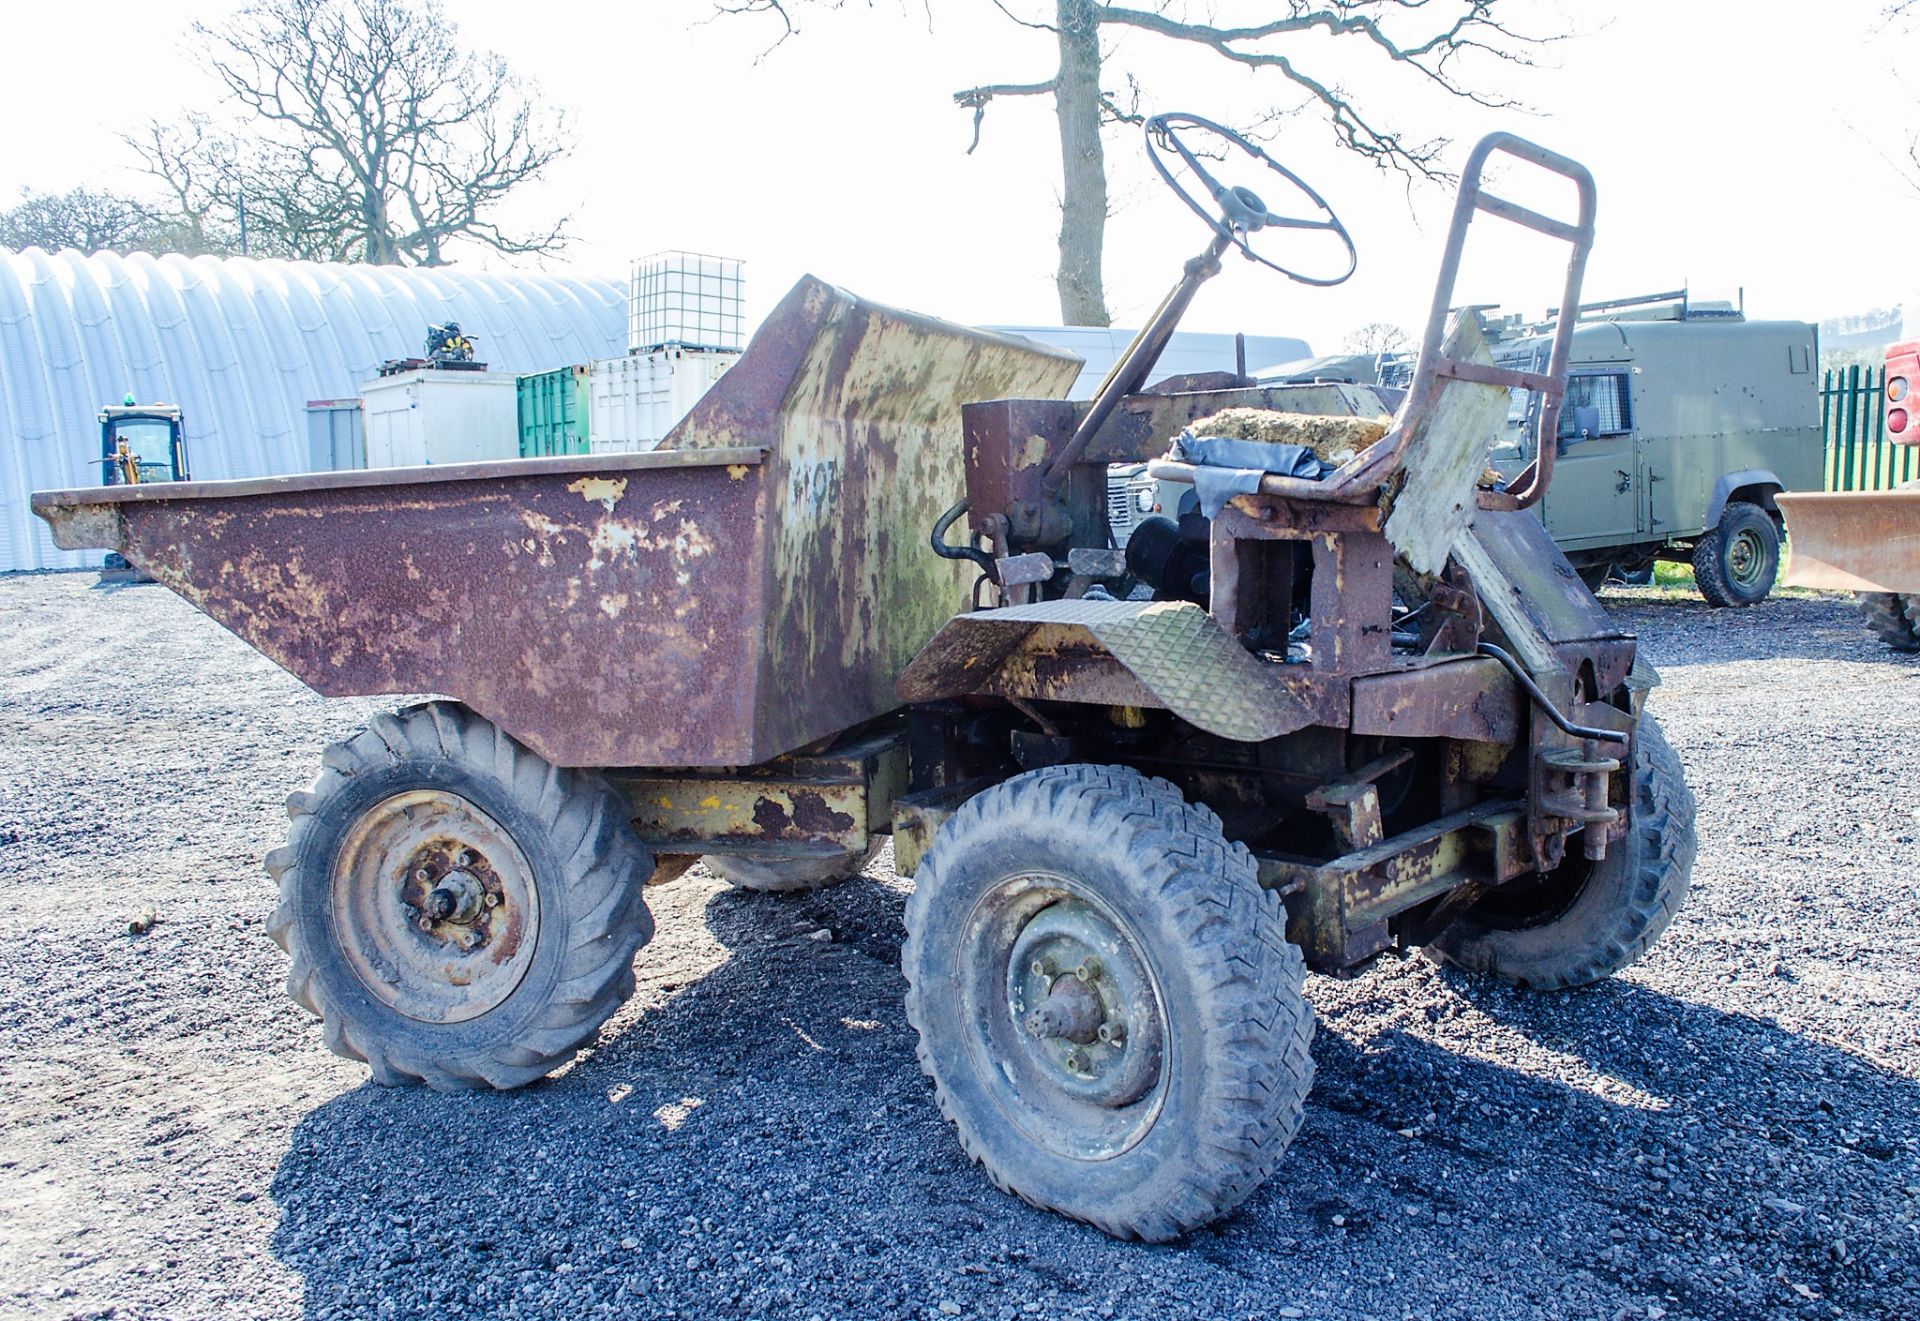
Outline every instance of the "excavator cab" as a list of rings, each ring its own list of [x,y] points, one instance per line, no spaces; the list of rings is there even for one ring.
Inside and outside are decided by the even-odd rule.
[[[130,395],[121,405],[109,405],[100,411],[103,481],[106,485],[190,480],[181,408],[165,404],[138,405]]]

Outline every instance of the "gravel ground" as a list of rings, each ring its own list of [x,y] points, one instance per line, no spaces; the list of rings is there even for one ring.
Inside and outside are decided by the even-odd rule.
[[[1839,599],[1801,596],[1730,613],[1645,590],[1610,594],[1666,678],[1653,700],[1701,801],[1694,897],[1644,965],[1596,990],[1526,995],[1392,957],[1352,981],[1313,980],[1319,1074],[1302,1133],[1275,1176],[1239,1213],[1171,1248],[1128,1246],[1000,1195],[965,1162],[913,1060],[897,964],[904,885],[870,878],[816,897],[740,897],[700,870],[650,893],[661,934],[639,957],[640,993],[565,1074],[517,1094],[452,1097],[371,1087],[281,995],[284,958],[263,933],[272,893],[260,857],[282,837],[281,798],[310,779],[322,749],[381,703],[321,700],[158,586],[97,588],[90,574],[0,577],[0,1284],[0,1314],[93,1317],[545,1315],[879,1317],[1891,1317],[1920,1313],[1920,776],[1920,664],[1878,650]]]

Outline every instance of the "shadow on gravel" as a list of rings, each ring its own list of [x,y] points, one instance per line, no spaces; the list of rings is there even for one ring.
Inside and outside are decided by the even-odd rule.
[[[1778,660],[1799,659],[1898,662],[1901,658],[1874,639],[1850,597],[1834,594],[1809,597],[1773,597],[1753,607],[1717,609],[1696,597],[1640,592],[1609,592],[1599,598],[1616,622],[1638,635],[1658,664],[1698,664],[1751,659]]]
[[[1382,1003],[1420,981],[1431,1034],[1381,1030],[1380,1012],[1334,1011],[1315,1046],[1320,1075],[1303,1132],[1275,1175],[1240,1213],[1170,1249],[1121,1244],[996,1192],[963,1158],[919,1071],[901,1009],[899,891],[858,881],[821,897],[714,896],[706,917],[733,957],[556,1078],[518,1093],[449,1096],[364,1086],[316,1109],[299,1124],[271,1187],[282,1214],[272,1251],[304,1279],[307,1315],[605,1312],[633,1316],[941,1317],[941,1301],[969,1316],[1168,1316],[1331,1315],[1614,1316],[1619,1305],[1662,1306],[1669,1316],[1893,1314],[1914,1298],[1912,1229],[1897,1220],[1904,1185],[1920,1182],[1912,1147],[1920,1086],[1772,1027],[1624,984],[1564,997],[1530,997],[1400,965],[1377,974]],[[1521,1033],[1558,1063],[1523,1073],[1437,1044],[1482,1015]]]

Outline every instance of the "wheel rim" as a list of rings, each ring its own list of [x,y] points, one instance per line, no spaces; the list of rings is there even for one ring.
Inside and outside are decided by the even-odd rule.
[[[1758,534],[1750,529],[1741,529],[1727,545],[1726,561],[1729,578],[1745,589],[1758,584],[1763,575],[1766,559],[1765,549]]]
[[[1006,1118],[1026,1139],[1049,1151],[1083,1161],[1119,1156],[1143,1139],[1161,1110],[1172,1069],[1163,994],[1143,955],[1138,936],[1118,914],[1080,883],[1061,874],[1038,872],[1009,876],[980,899],[967,922],[960,992],[973,1068]]]
[[[534,874],[523,853],[497,821],[464,797],[440,790],[419,790],[389,797],[363,813],[346,836],[331,874],[331,893],[336,937],[347,963],[368,992],[391,1009],[417,1021],[444,1024],[465,1022],[498,1007],[519,986],[531,964],[538,938],[539,896]]]

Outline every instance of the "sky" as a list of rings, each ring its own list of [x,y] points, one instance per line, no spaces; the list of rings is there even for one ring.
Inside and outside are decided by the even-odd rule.
[[[1053,275],[1060,156],[1049,101],[1034,98],[994,102],[977,152],[966,154],[972,124],[951,93],[978,83],[1045,80],[1057,60],[1050,35],[1013,24],[987,0],[850,0],[838,10],[796,0],[800,32],[781,43],[777,18],[714,17],[711,0],[635,0],[626,4],[471,0],[445,9],[468,44],[500,52],[547,104],[566,110],[577,148],[548,178],[513,204],[531,218],[570,212],[573,245],[546,265],[623,278],[632,258],[671,247],[743,258],[752,321],[808,271],[877,300],[974,324],[1051,324],[1059,320]],[[1523,108],[1486,108],[1449,97],[1347,44],[1311,38],[1287,50],[1305,67],[1341,84],[1368,116],[1415,136],[1451,139],[1444,160],[1456,167],[1481,133],[1506,129],[1582,161],[1597,178],[1600,222],[1585,289],[1589,300],[1689,287],[1696,298],[1743,298],[1750,316],[1818,319],[1919,300],[1898,247],[1920,219],[1908,147],[1920,129],[1920,99],[1892,72],[1920,48],[1920,29],[1885,20],[1885,1],[1627,0],[1615,4],[1501,0],[1522,31],[1568,34],[1536,51],[1531,69],[1487,61],[1463,71],[1479,89]],[[0,205],[27,189],[139,188],[120,134],[218,100],[191,60],[189,27],[233,12],[224,0],[113,0],[84,7],[18,6],[9,16],[10,70],[0,90]],[[1416,330],[1424,318],[1453,200],[1450,187],[1387,175],[1343,152],[1311,109],[1284,119],[1268,149],[1322,193],[1350,228],[1361,253],[1355,278],[1335,290],[1313,290],[1236,259],[1199,296],[1186,329],[1300,336],[1330,353],[1359,325],[1381,320]],[[1113,199],[1105,272],[1116,325],[1134,325],[1150,311],[1209,234],[1146,170],[1138,130],[1121,127],[1106,142]],[[1136,32],[1109,41],[1107,86],[1135,72],[1147,107],[1231,120],[1295,101],[1278,79]],[[1538,312],[1557,302],[1564,246],[1485,218],[1476,223],[1456,299]],[[1492,175],[1496,190],[1553,214],[1571,215],[1571,192],[1518,166]],[[1211,10],[1232,17],[1273,10],[1250,0],[1214,0]],[[1264,189],[1258,165],[1222,166],[1223,178]],[[1015,13],[1037,13],[1035,0],[1006,0]]]

